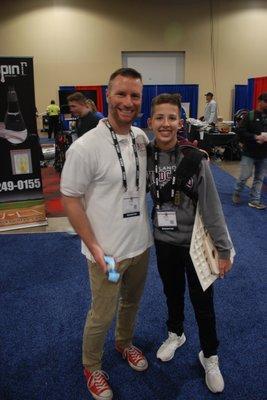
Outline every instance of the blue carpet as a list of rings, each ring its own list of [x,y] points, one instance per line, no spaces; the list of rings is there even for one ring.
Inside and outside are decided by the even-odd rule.
[[[81,368],[81,343],[83,326],[90,299],[86,262],[80,253],[80,243],[77,237],[56,233],[52,234],[34,234],[0,235],[1,256],[0,277],[1,286],[0,299],[1,304],[0,327],[1,352],[0,363],[0,400],[82,400],[89,399]],[[226,386],[223,394],[219,395],[220,400],[264,400],[266,389],[264,345],[264,310],[266,302],[265,288],[266,276],[265,270],[267,257],[264,231],[266,232],[266,212],[248,208],[246,204],[236,207],[231,204],[231,194],[235,180],[214,165],[213,172],[217,183],[228,224],[237,252],[235,266],[227,278],[215,283],[215,300],[218,319],[218,331],[220,339],[221,368],[224,374]],[[113,328],[106,340],[103,368],[109,373],[115,400],[195,400],[214,399],[214,395],[209,392],[204,383],[204,375],[197,358],[199,345],[196,325],[191,306],[187,300],[185,327],[187,342],[177,353],[174,359],[166,364],[157,361],[155,354],[166,334],[165,329],[166,308],[156,267],[155,255],[153,249],[150,262],[150,270],[137,322],[135,342],[145,351],[149,361],[149,369],[144,373],[138,373],[130,369],[114,349]]]

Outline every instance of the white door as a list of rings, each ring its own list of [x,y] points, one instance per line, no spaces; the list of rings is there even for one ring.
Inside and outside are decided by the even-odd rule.
[[[130,67],[135,69],[142,74],[144,84],[184,84],[184,74],[185,52],[122,52],[122,63],[123,67]]]

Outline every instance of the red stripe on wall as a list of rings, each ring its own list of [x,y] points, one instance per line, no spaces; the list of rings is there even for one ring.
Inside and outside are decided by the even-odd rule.
[[[253,104],[253,109],[255,109],[257,105],[257,100],[260,94],[264,92],[267,92],[267,77],[256,77],[258,78],[254,78],[254,87]]]
[[[98,111],[103,112],[103,105],[102,90],[102,86],[76,86],[75,89],[77,91],[82,91],[80,92],[87,90],[96,91],[97,93],[97,97],[96,95],[97,101],[97,102],[96,106]]]

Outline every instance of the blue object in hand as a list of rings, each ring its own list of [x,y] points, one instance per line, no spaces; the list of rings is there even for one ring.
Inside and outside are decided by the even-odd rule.
[[[120,275],[116,270],[115,265],[115,261],[113,257],[108,256],[104,256],[104,259],[108,267],[108,271],[107,273],[108,279],[110,282],[117,283],[119,279]]]

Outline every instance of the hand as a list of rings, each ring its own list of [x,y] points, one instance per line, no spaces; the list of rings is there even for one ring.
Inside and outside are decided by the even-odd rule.
[[[265,143],[267,141],[267,137],[266,136],[261,134],[262,135],[257,135],[255,138],[256,142],[260,144]]]
[[[90,250],[93,256],[96,263],[101,270],[105,273],[108,271],[108,268],[106,263],[104,259],[104,255],[105,255],[102,249],[99,245],[94,245]]]
[[[195,140],[193,142],[188,140],[188,139],[183,137],[178,134],[177,136],[177,140],[179,145],[190,145],[196,147],[198,146],[198,142],[199,141]]]
[[[224,275],[231,269],[232,263],[230,259],[219,259],[219,271],[220,278],[224,278]]]

